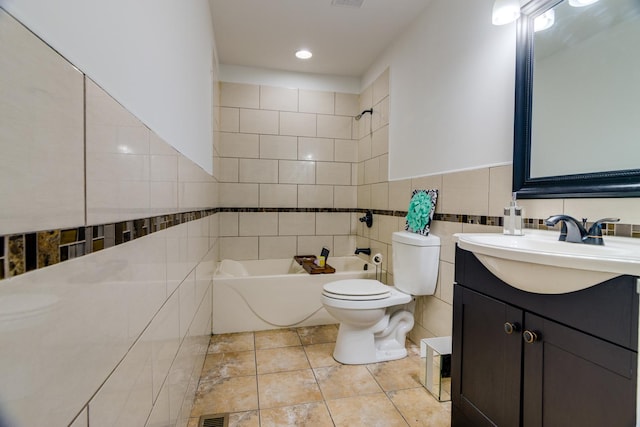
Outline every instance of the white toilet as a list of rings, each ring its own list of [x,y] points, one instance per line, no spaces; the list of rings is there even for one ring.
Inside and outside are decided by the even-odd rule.
[[[385,285],[376,280],[364,279],[341,280],[328,283],[323,286],[322,303],[326,310],[340,322],[338,335],[333,355],[336,360],[344,364],[364,364],[399,359],[407,355],[405,344],[406,334],[413,328],[414,322],[413,313],[404,308],[416,295],[432,295],[436,287],[439,261],[440,243],[439,237],[432,235],[427,236],[401,231],[392,234],[394,287]]]

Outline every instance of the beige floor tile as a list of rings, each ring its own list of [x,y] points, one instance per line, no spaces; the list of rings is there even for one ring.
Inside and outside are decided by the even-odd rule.
[[[295,346],[301,345],[299,337],[297,333],[294,329],[277,329],[273,330],[259,331],[255,332],[255,337],[256,349],[261,349],[282,347]]]
[[[199,425],[199,417],[191,417],[193,418],[189,418],[188,422],[187,427],[198,427]]]
[[[211,381],[224,378],[241,376],[256,375],[255,351],[245,351],[243,352],[213,353],[206,356],[200,379],[200,381]]]
[[[333,352],[335,347],[335,343],[327,343],[325,344],[319,344],[309,345],[304,347],[308,359],[312,368],[321,367],[333,366],[340,365],[333,357]]]
[[[320,325],[322,326],[302,327],[297,329],[301,341],[303,345],[319,344],[324,343],[333,343],[336,341],[338,329],[338,325]]]
[[[406,342],[406,347],[408,354],[409,357],[414,356],[419,357],[420,355],[420,345],[418,345],[407,339]]]
[[[449,427],[451,414],[451,402],[445,402],[441,403],[431,396],[427,390],[422,387],[417,388],[401,390],[388,393],[388,396],[407,421],[411,427]]]
[[[192,417],[198,417],[204,414],[213,414],[227,412],[238,412],[258,409],[258,397],[256,380],[256,376],[245,376],[243,377],[235,377],[211,381],[201,382],[196,393],[195,401],[191,414]]]
[[[371,372],[384,391],[390,391],[417,387],[423,385],[420,381],[420,362],[425,360],[418,357],[412,356],[397,360],[367,365],[368,370]]]
[[[333,400],[327,400],[327,404],[334,423],[336,427],[369,427],[373,426],[396,427],[408,425],[384,393],[378,393],[374,394],[366,395]]]
[[[243,333],[213,335],[211,338],[208,353],[217,353],[232,352],[249,351],[254,350],[254,332],[245,332]]]
[[[311,367],[307,359],[305,352],[301,346],[285,347],[258,350],[255,352],[257,364],[257,373],[262,374],[289,371],[308,369]]]
[[[315,368],[314,370],[319,385],[325,400],[334,399],[374,393],[383,392],[371,374],[364,365],[339,365],[322,368]]]
[[[250,411],[234,413],[230,414],[229,419],[229,427],[260,427],[260,423],[259,412],[256,410]]]
[[[313,402],[322,401],[322,395],[316,382],[312,369],[259,375],[258,376],[258,389],[260,408],[265,409]]]
[[[261,421],[261,427],[299,426],[320,427],[332,427],[334,426],[327,408],[323,401],[305,404],[262,410],[260,411]]]

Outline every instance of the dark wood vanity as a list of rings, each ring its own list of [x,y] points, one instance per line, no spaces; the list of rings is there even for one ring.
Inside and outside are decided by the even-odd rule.
[[[624,275],[580,291],[557,295],[528,293],[510,286],[489,272],[471,252],[456,248],[453,319],[452,384],[452,427],[506,426],[550,426],[612,426],[636,426],[637,353],[638,343],[638,308],[637,277]]]

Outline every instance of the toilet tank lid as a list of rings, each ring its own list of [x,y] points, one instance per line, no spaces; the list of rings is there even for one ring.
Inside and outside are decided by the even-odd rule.
[[[392,241],[405,244],[416,246],[440,246],[440,238],[432,234],[426,236],[406,231],[400,231],[392,233]]]

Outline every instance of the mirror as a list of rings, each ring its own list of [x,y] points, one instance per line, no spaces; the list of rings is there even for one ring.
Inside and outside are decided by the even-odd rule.
[[[533,0],[524,6],[517,26],[516,91],[514,138],[513,188],[520,198],[621,197],[640,196],[640,48],[640,0],[604,0],[582,7],[573,7],[568,0]],[[553,24],[546,29],[534,31],[535,26],[546,21]]]

